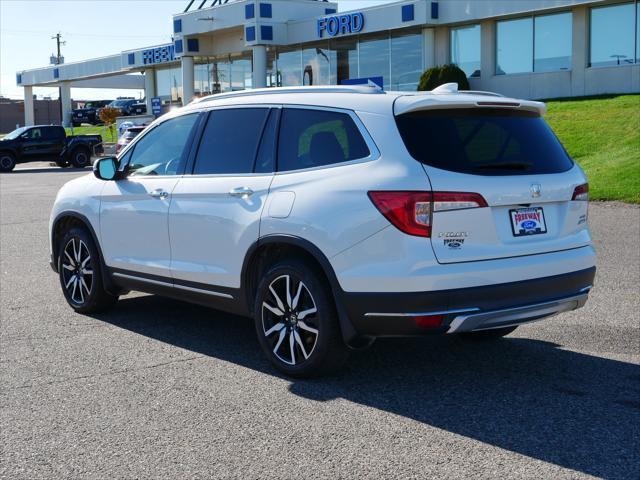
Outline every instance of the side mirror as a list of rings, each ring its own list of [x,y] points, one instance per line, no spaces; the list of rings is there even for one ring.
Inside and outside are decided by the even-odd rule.
[[[93,171],[95,176],[99,179],[107,181],[114,180],[118,178],[118,170],[117,172],[118,163],[116,157],[104,157],[96,160],[93,166]]]

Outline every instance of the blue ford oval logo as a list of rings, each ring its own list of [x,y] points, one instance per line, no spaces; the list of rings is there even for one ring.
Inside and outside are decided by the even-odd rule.
[[[531,220],[527,220],[521,224],[523,228],[528,230],[530,229],[534,229],[536,226],[536,222],[535,222]]]

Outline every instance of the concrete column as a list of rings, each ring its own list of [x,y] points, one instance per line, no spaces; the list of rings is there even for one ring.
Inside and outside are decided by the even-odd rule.
[[[62,113],[62,125],[65,127],[70,127],[72,122],[71,116],[72,114],[72,104],[70,90],[70,84],[67,82],[63,82],[60,86],[60,97]]]
[[[156,96],[155,73],[155,69],[148,69],[144,71],[145,89],[145,100],[146,104],[147,114],[151,114],[152,110],[151,99]]]
[[[492,20],[489,20],[481,22],[481,69],[480,88],[490,90],[491,88],[492,79],[495,75],[496,67],[496,23]]]
[[[262,45],[256,45],[252,47],[253,57],[252,84],[253,88],[262,88],[266,87],[267,65],[267,53],[266,46]]]
[[[445,65],[451,63],[450,58],[450,45],[449,47],[450,40],[449,27],[443,26],[439,26],[435,28],[435,54],[436,66]]]
[[[183,106],[189,104],[193,100],[194,94],[195,83],[194,74],[194,61],[193,57],[183,56],[181,61],[182,71],[182,85],[183,91],[182,102]]]
[[[585,95],[585,70],[589,61],[588,54],[589,56],[589,11],[588,7],[582,6],[572,9],[572,16],[573,20],[572,29],[572,54],[571,87],[571,95],[576,96],[581,96]]]
[[[31,126],[35,124],[34,100],[33,99],[33,86],[24,86],[24,104],[25,126]]]
[[[435,34],[433,28],[427,28],[423,30],[424,50],[423,71],[436,66],[435,55]]]

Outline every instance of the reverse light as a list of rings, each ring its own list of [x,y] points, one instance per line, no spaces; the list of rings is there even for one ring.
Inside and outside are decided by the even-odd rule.
[[[488,206],[485,200],[480,194],[463,192],[429,192],[407,191],[369,191],[368,195],[378,210],[395,226],[401,231],[410,235],[425,237],[431,237],[432,220],[434,212],[486,207]]]
[[[586,183],[576,187],[574,190],[572,198],[573,201],[588,201],[589,197],[589,185],[590,184]]]

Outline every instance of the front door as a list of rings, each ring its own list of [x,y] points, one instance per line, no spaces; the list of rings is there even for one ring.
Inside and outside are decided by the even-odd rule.
[[[121,160],[120,170],[126,175],[120,180],[108,182],[102,192],[100,212],[100,235],[105,263],[111,268],[170,278],[170,249],[168,231],[168,214],[174,189],[183,171],[190,144],[189,140],[200,115],[195,113],[168,120],[143,133],[139,139]]]
[[[212,110],[205,126],[191,174],[181,178],[173,193],[169,217],[169,228],[172,254],[171,269],[176,285],[187,281],[201,285],[201,289],[216,290],[208,287],[223,287],[217,292],[228,293],[228,289],[239,289],[242,265],[247,251],[260,235],[260,217],[268,194],[274,171],[275,131],[279,110],[262,107],[234,108]]]

